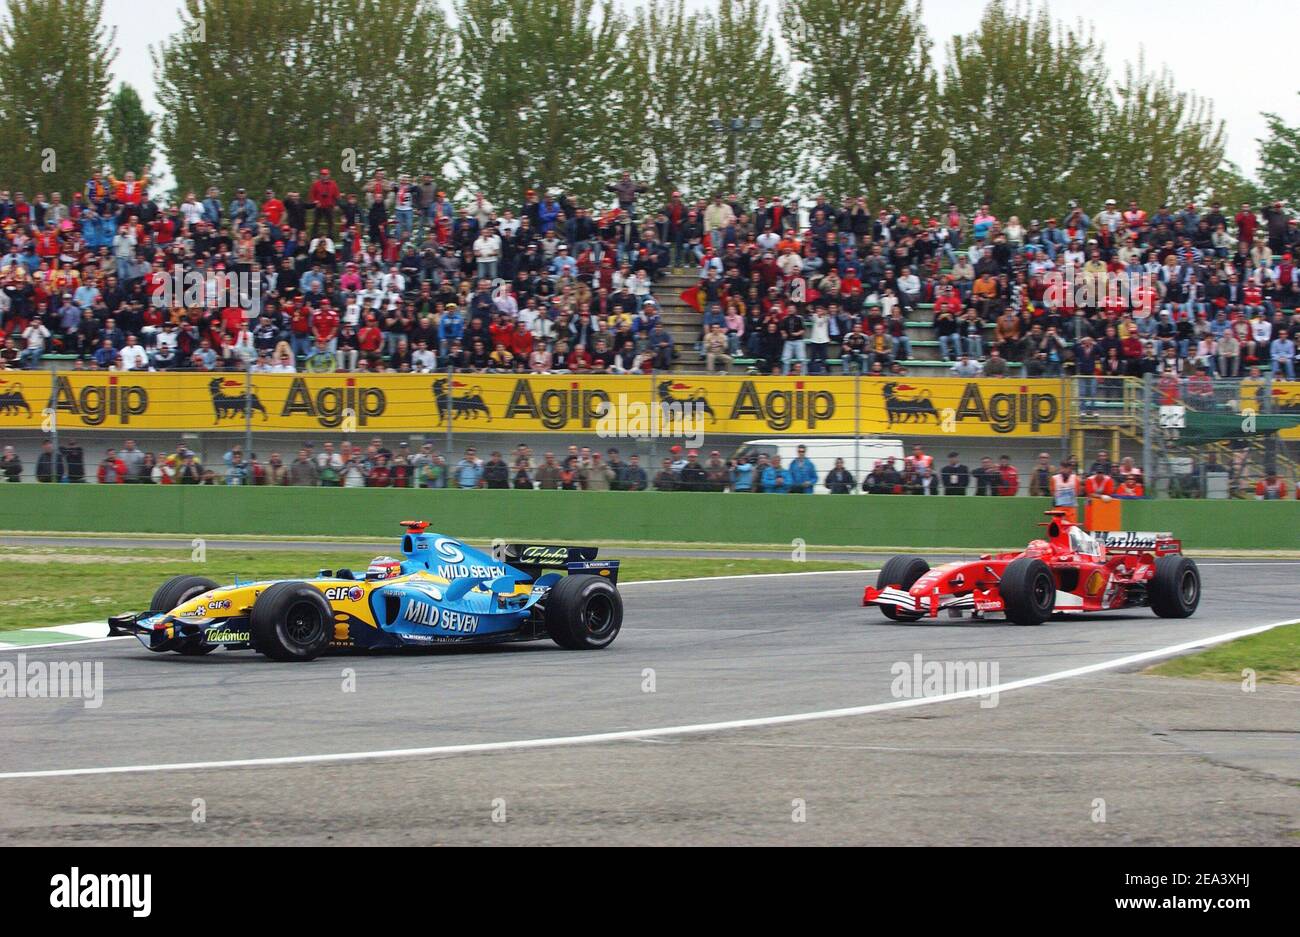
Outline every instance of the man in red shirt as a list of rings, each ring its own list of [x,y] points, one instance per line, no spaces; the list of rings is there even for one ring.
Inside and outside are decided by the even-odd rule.
[[[1018,493],[1019,483],[1018,471],[1011,463],[1009,455],[1001,455],[998,469],[1002,482],[999,494],[1003,496],[1014,496]]]
[[[1258,223],[1254,212],[1247,203],[1243,202],[1240,210],[1234,218],[1237,229],[1239,243],[1250,247],[1253,243],[1255,231]]]
[[[325,345],[331,354],[335,353],[339,326],[339,317],[337,312],[330,307],[328,300],[323,300],[319,308],[312,314],[311,319],[312,334],[315,339]]]
[[[370,357],[377,356],[382,347],[384,340],[383,333],[380,329],[374,314],[370,313],[366,317],[364,322],[357,334],[358,349],[364,355]]]
[[[273,227],[279,227],[285,215],[285,207],[283,202],[277,198],[273,190],[268,188],[265,193],[265,198],[260,207],[260,211],[267,219]]]
[[[315,209],[312,231],[313,240],[318,234],[322,221],[326,223],[327,237],[334,239],[334,212],[340,197],[340,191],[336,182],[332,179],[328,168],[322,168],[317,179],[310,189],[309,198]]]
[[[1113,477],[1099,464],[1094,473],[1088,477],[1085,483],[1085,494],[1089,497],[1099,497],[1107,500],[1115,493],[1115,485]]]

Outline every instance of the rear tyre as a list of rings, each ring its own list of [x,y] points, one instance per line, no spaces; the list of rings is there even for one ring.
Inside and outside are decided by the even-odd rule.
[[[550,591],[545,600],[545,617],[547,632],[556,644],[568,650],[601,649],[612,643],[621,628],[623,609],[621,597],[616,587],[607,579],[595,575],[573,574],[561,578]]]
[[[333,610],[320,591],[307,583],[296,581],[274,583],[256,598],[250,618],[250,643],[264,655],[279,661],[309,661],[320,655],[328,646],[334,631]]]
[[[889,558],[878,574],[876,588],[882,589],[889,585],[906,591],[930,570],[928,562],[921,557],[906,555],[900,555]],[[894,605],[881,605],[877,606],[887,618],[897,621],[916,621],[923,617],[921,613],[901,611]]]
[[[1198,569],[1194,561],[1184,556],[1165,556],[1156,558],[1155,573],[1148,586],[1151,607],[1157,616],[1168,618],[1185,618],[1191,616],[1198,607],[1201,593],[1201,582]]]
[[[1056,589],[1055,578],[1049,566],[1040,559],[1023,557],[1008,564],[999,583],[999,588],[1007,619],[1018,625],[1035,626],[1041,624],[1050,617],[1055,607]]]
[[[179,575],[168,580],[155,591],[150,604],[150,613],[167,612],[205,592],[218,588],[218,584],[206,578],[189,575]],[[171,649],[184,656],[203,656],[215,650],[216,646],[202,643],[201,638],[180,645]]]

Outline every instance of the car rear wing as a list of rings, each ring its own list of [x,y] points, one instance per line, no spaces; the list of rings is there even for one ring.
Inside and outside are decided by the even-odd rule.
[[[616,583],[620,561],[614,560],[597,561],[598,548],[589,546],[555,545],[510,543],[504,545],[499,556],[507,563],[529,572],[544,570],[564,570],[568,573],[590,573],[600,575]]]
[[[1181,540],[1175,538],[1169,532],[1122,531],[1101,531],[1092,534],[1110,553],[1152,553],[1158,556],[1180,554],[1182,550]]]

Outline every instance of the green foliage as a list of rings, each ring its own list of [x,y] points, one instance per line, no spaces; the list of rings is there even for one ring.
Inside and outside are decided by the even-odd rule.
[[[302,188],[320,166],[332,166],[341,180],[362,178],[377,168],[443,173],[451,155],[451,93],[446,79],[451,66],[451,37],[436,0],[186,0],[181,29],[155,53],[155,70],[163,113],[161,138],[181,191],[202,191],[210,183],[228,194],[241,184],[256,194],[262,187]]]
[[[34,193],[60,191],[67,197],[80,189],[96,159],[100,117],[110,88],[109,72],[115,55],[113,33],[102,25],[102,0],[8,0],[6,17],[0,25],[0,174],[4,187]]]
[[[926,206],[932,193],[944,185],[946,135],[936,132],[936,78],[930,56],[930,40],[921,22],[920,0],[793,0],[782,7],[781,28],[801,70],[798,96],[800,104],[799,125],[812,144],[814,180],[828,195],[865,194],[870,205]]]
[[[1044,215],[1059,212],[1070,197],[1086,205],[1095,196],[1092,166],[1093,148],[1101,137],[1107,102],[1107,76],[1100,44],[1089,29],[1056,25],[1045,10],[1032,14],[1001,0],[992,0],[974,34],[952,38],[939,97],[939,134],[945,137],[955,156],[956,172],[948,177],[945,197],[967,211],[986,201],[996,214]]]
[[[1300,201],[1300,126],[1288,126],[1277,114],[1265,113],[1270,134],[1260,142],[1261,181],[1272,198],[1287,200],[1294,208]]]
[[[586,205],[609,202],[604,189],[622,168],[632,169],[639,160],[635,134],[629,133],[635,100],[631,80],[634,57],[627,47],[627,25],[610,0],[460,0],[456,7],[460,47],[455,82],[462,107],[459,123],[465,186],[501,205],[519,205],[526,189],[565,189]]]
[[[114,172],[121,175],[128,171],[141,172],[152,163],[155,144],[154,138],[155,124],[154,118],[146,112],[138,94],[130,85],[122,84],[110,99],[104,118],[104,133],[101,162],[113,167]]]

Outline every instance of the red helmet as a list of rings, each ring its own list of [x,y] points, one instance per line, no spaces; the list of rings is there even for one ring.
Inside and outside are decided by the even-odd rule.
[[[397,577],[402,574],[401,562],[393,557],[383,556],[373,559],[367,569],[365,579],[370,580],[384,580]]]

